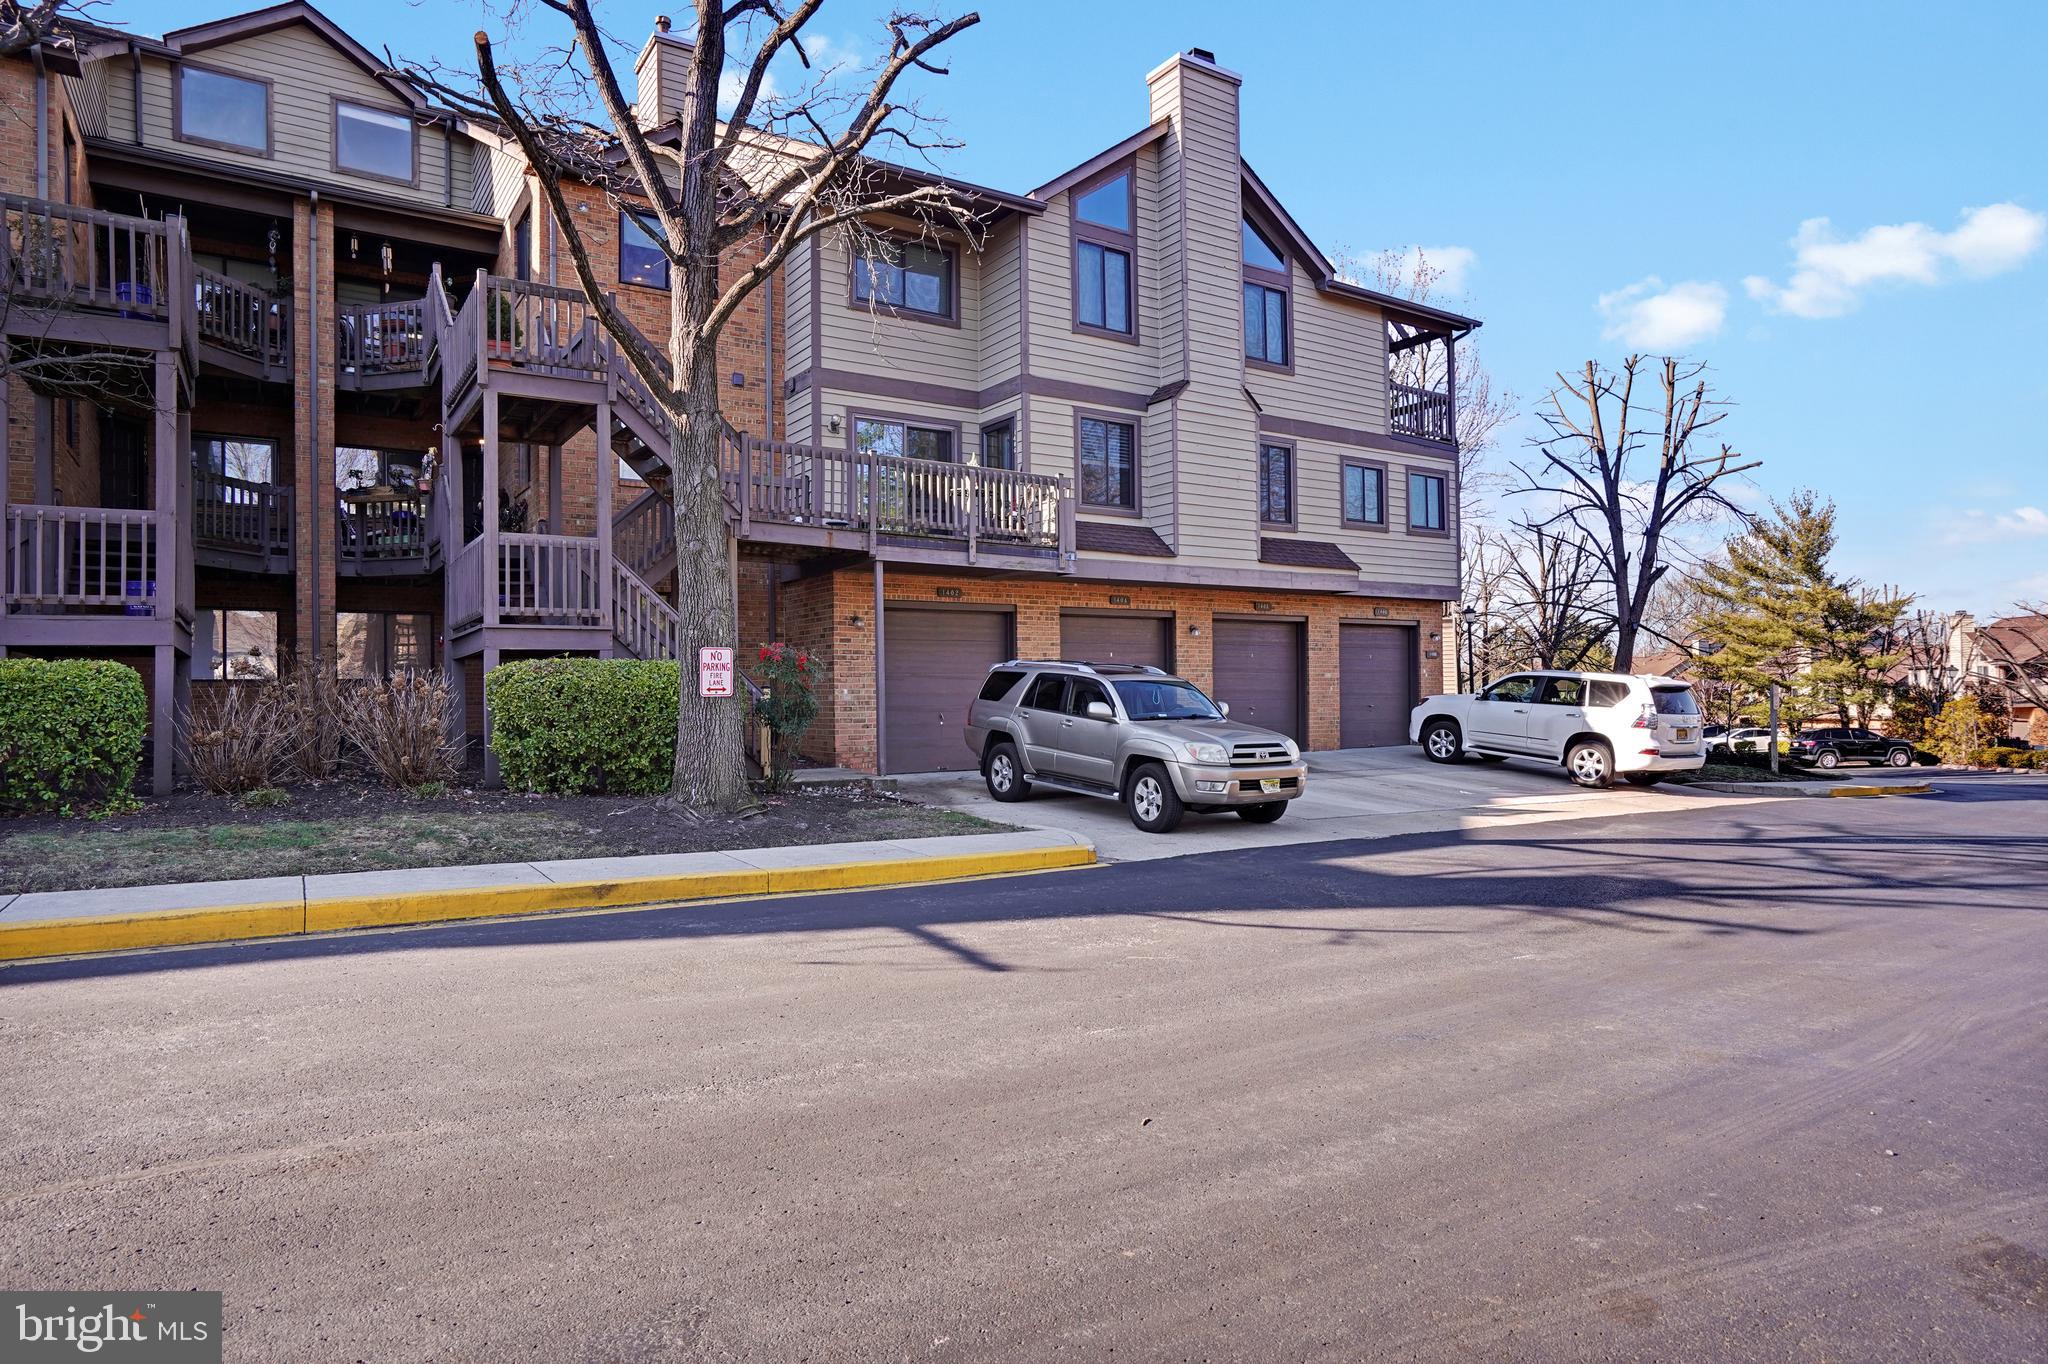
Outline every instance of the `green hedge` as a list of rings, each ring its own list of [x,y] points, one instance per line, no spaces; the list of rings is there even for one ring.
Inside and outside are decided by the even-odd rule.
[[[0,810],[72,813],[130,801],[148,722],[148,698],[137,671],[123,664],[104,660],[0,658]]]
[[[486,698],[491,718],[491,741],[504,783],[510,788],[555,793],[660,794],[672,786],[680,682],[678,665],[672,661],[618,659],[556,658],[508,663],[495,668],[485,677]]]

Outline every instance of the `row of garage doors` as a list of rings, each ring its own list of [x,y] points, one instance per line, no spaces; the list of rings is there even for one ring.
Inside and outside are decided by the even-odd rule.
[[[884,771],[972,770],[977,762],[962,736],[969,708],[990,666],[1013,657],[1011,614],[995,610],[889,607],[884,622]],[[1295,620],[1217,619],[1211,624],[1215,699],[1229,703],[1233,717],[1306,741],[1304,624]],[[1415,701],[1415,630],[1408,626],[1348,624],[1339,628],[1340,742],[1346,747],[1404,743],[1408,714]],[[1068,612],[1062,614],[1062,658],[1174,667],[1172,617],[1131,612]]]

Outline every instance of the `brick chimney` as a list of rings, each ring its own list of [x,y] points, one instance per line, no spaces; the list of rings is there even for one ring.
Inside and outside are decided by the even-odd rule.
[[[688,90],[689,70],[694,52],[694,45],[671,33],[669,16],[657,16],[654,30],[635,61],[636,91],[635,111],[640,127],[650,129],[680,118]]]

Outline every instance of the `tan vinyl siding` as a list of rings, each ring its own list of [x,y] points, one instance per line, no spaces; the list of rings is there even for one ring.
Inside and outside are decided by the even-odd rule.
[[[1293,374],[1247,366],[1245,383],[1268,415],[1303,419],[1385,434],[1388,428],[1385,404],[1385,325],[1381,313],[1369,306],[1338,301],[1319,294],[1298,261],[1292,264]]]
[[[1136,156],[1136,281],[1133,310],[1137,326],[1137,344],[1074,330],[1072,198],[1068,191],[1051,197],[1047,211],[1034,220],[1030,231],[1031,263],[1030,269],[1032,365],[1034,375],[1148,393],[1159,384],[1158,315],[1162,292],[1160,270],[1161,246],[1159,156],[1149,147]]]
[[[307,25],[293,25],[192,54],[195,64],[271,82],[271,157],[176,139],[173,94],[174,66],[168,61],[145,56],[142,74],[145,144],[178,155],[230,165],[246,171],[274,173],[437,206],[446,203],[447,188],[438,132],[415,126],[419,187],[333,169],[334,99],[339,98],[387,111],[406,112],[404,103]],[[117,129],[124,126],[127,81],[110,81],[110,114]]]
[[[1458,497],[1455,460],[1385,453],[1315,440],[1295,440],[1297,523],[1295,537],[1338,544],[1360,567],[1360,575],[1367,581],[1453,585],[1457,580],[1457,541],[1452,537],[1408,534],[1406,473],[1411,470],[1442,475],[1446,480],[1448,525],[1455,526]],[[1359,459],[1385,467],[1388,528],[1383,531],[1347,527],[1342,520],[1341,468],[1345,458]],[[1284,537],[1289,533],[1267,530],[1264,535]]]
[[[1176,544],[1177,536],[1173,434],[1174,406],[1162,401],[1147,408],[1141,423],[1142,459],[1141,497],[1145,521],[1171,546]]]
[[[822,367],[976,390],[980,387],[980,264],[977,257],[949,242],[954,258],[959,326],[869,310],[849,303],[851,278],[846,242],[831,234],[820,249],[823,274],[820,312]]]
[[[791,252],[784,265],[780,289],[783,313],[784,346],[781,369],[786,377],[793,378],[807,374],[816,367],[812,351],[811,304],[812,252],[809,246],[801,246]],[[805,388],[791,394],[786,391],[778,396],[784,407],[784,432],[789,440],[799,443],[812,442],[818,438],[811,428],[811,389]]]
[[[1013,220],[996,229],[985,244],[979,268],[982,284],[981,305],[979,386],[987,387],[1016,377],[1020,371],[1022,314],[1020,293],[1021,229]]]

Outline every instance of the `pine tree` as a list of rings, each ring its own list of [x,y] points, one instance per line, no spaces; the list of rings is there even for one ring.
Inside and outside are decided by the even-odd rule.
[[[1704,674],[1759,694],[1775,681],[1784,691],[1784,712],[1793,723],[1832,713],[1843,725],[1863,723],[1881,694],[1885,674],[1902,656],[1887,649],[1910,598],[1834,575],[1827,564],[1836,544],[1836,508],[1811,491],[1800,491],[1728,542],[1725,558],[1708,566],[1701,588],[1707,607],[1699,628],[1718,648],[1700,662]]]

